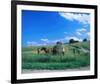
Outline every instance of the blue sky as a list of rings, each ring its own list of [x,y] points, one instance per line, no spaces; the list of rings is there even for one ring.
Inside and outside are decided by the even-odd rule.
[[[25,46],[38,46],[42,45],[55,44],[57,41],[68,42],[70,38],[71,39],[82,41],[82,39],[86,38],[89,39],[90,37],[90,14],[82,13],[63,12],[58,12],[42,11],[36,11],[26,10],[22,10],[22,44],[23,48]]]

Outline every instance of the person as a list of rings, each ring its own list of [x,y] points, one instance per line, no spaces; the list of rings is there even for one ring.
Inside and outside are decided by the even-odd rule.
[[[55,54],[64,55],[65,50],[64,47],[63,43],[59,41],[58,41],[54,47],[54,49],[55,53],[54,51]]]

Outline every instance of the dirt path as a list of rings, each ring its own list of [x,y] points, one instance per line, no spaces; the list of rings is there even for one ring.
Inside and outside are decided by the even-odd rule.
[[[39,70],[27,69],[23,69],[22,72],[23,74],[27,73],[25,74],[30,73],[43,73],[44,71],[44,73],[48,72],[46,73],[51,72],[60,72],[64,71],[62,72],[69,71],[67,72],[74,71],[85,71],[90,70],[90,67],[88,65],[87,67],[83,67],[74,69],[70,69],[58,70]]]

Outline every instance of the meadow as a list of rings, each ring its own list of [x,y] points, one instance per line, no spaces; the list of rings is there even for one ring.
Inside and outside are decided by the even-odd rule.
[[[22,70],[26,69],[28,70],[32,69],[33,70],[57,70],[72,69],[84,67],[88,67],[90,64],[90,42],[88,41],[86,42],[81,42],[70,44],[66,44],[68,43],[64,44],[64,45],[66,52],[65,50],[65,54],[64,56],[62,55],[56,54],[58,55],[53,55],[52,53],[44,54],[46,53],[37,54],[37,48],[41,47],[43,46],[34,46],[26,47],[22,48]],[[77,53],[73,53],[73,49],[77,49],[81,51],[80,52],[79,54]],[[48,48],[52,48],[54,46],[45,46]]]

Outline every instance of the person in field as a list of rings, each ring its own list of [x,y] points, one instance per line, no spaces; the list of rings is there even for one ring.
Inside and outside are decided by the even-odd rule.
[[[54,47],[53,48],[53,54],[64,55],[65,51],[64,46],[62,42],[58,41]]]

